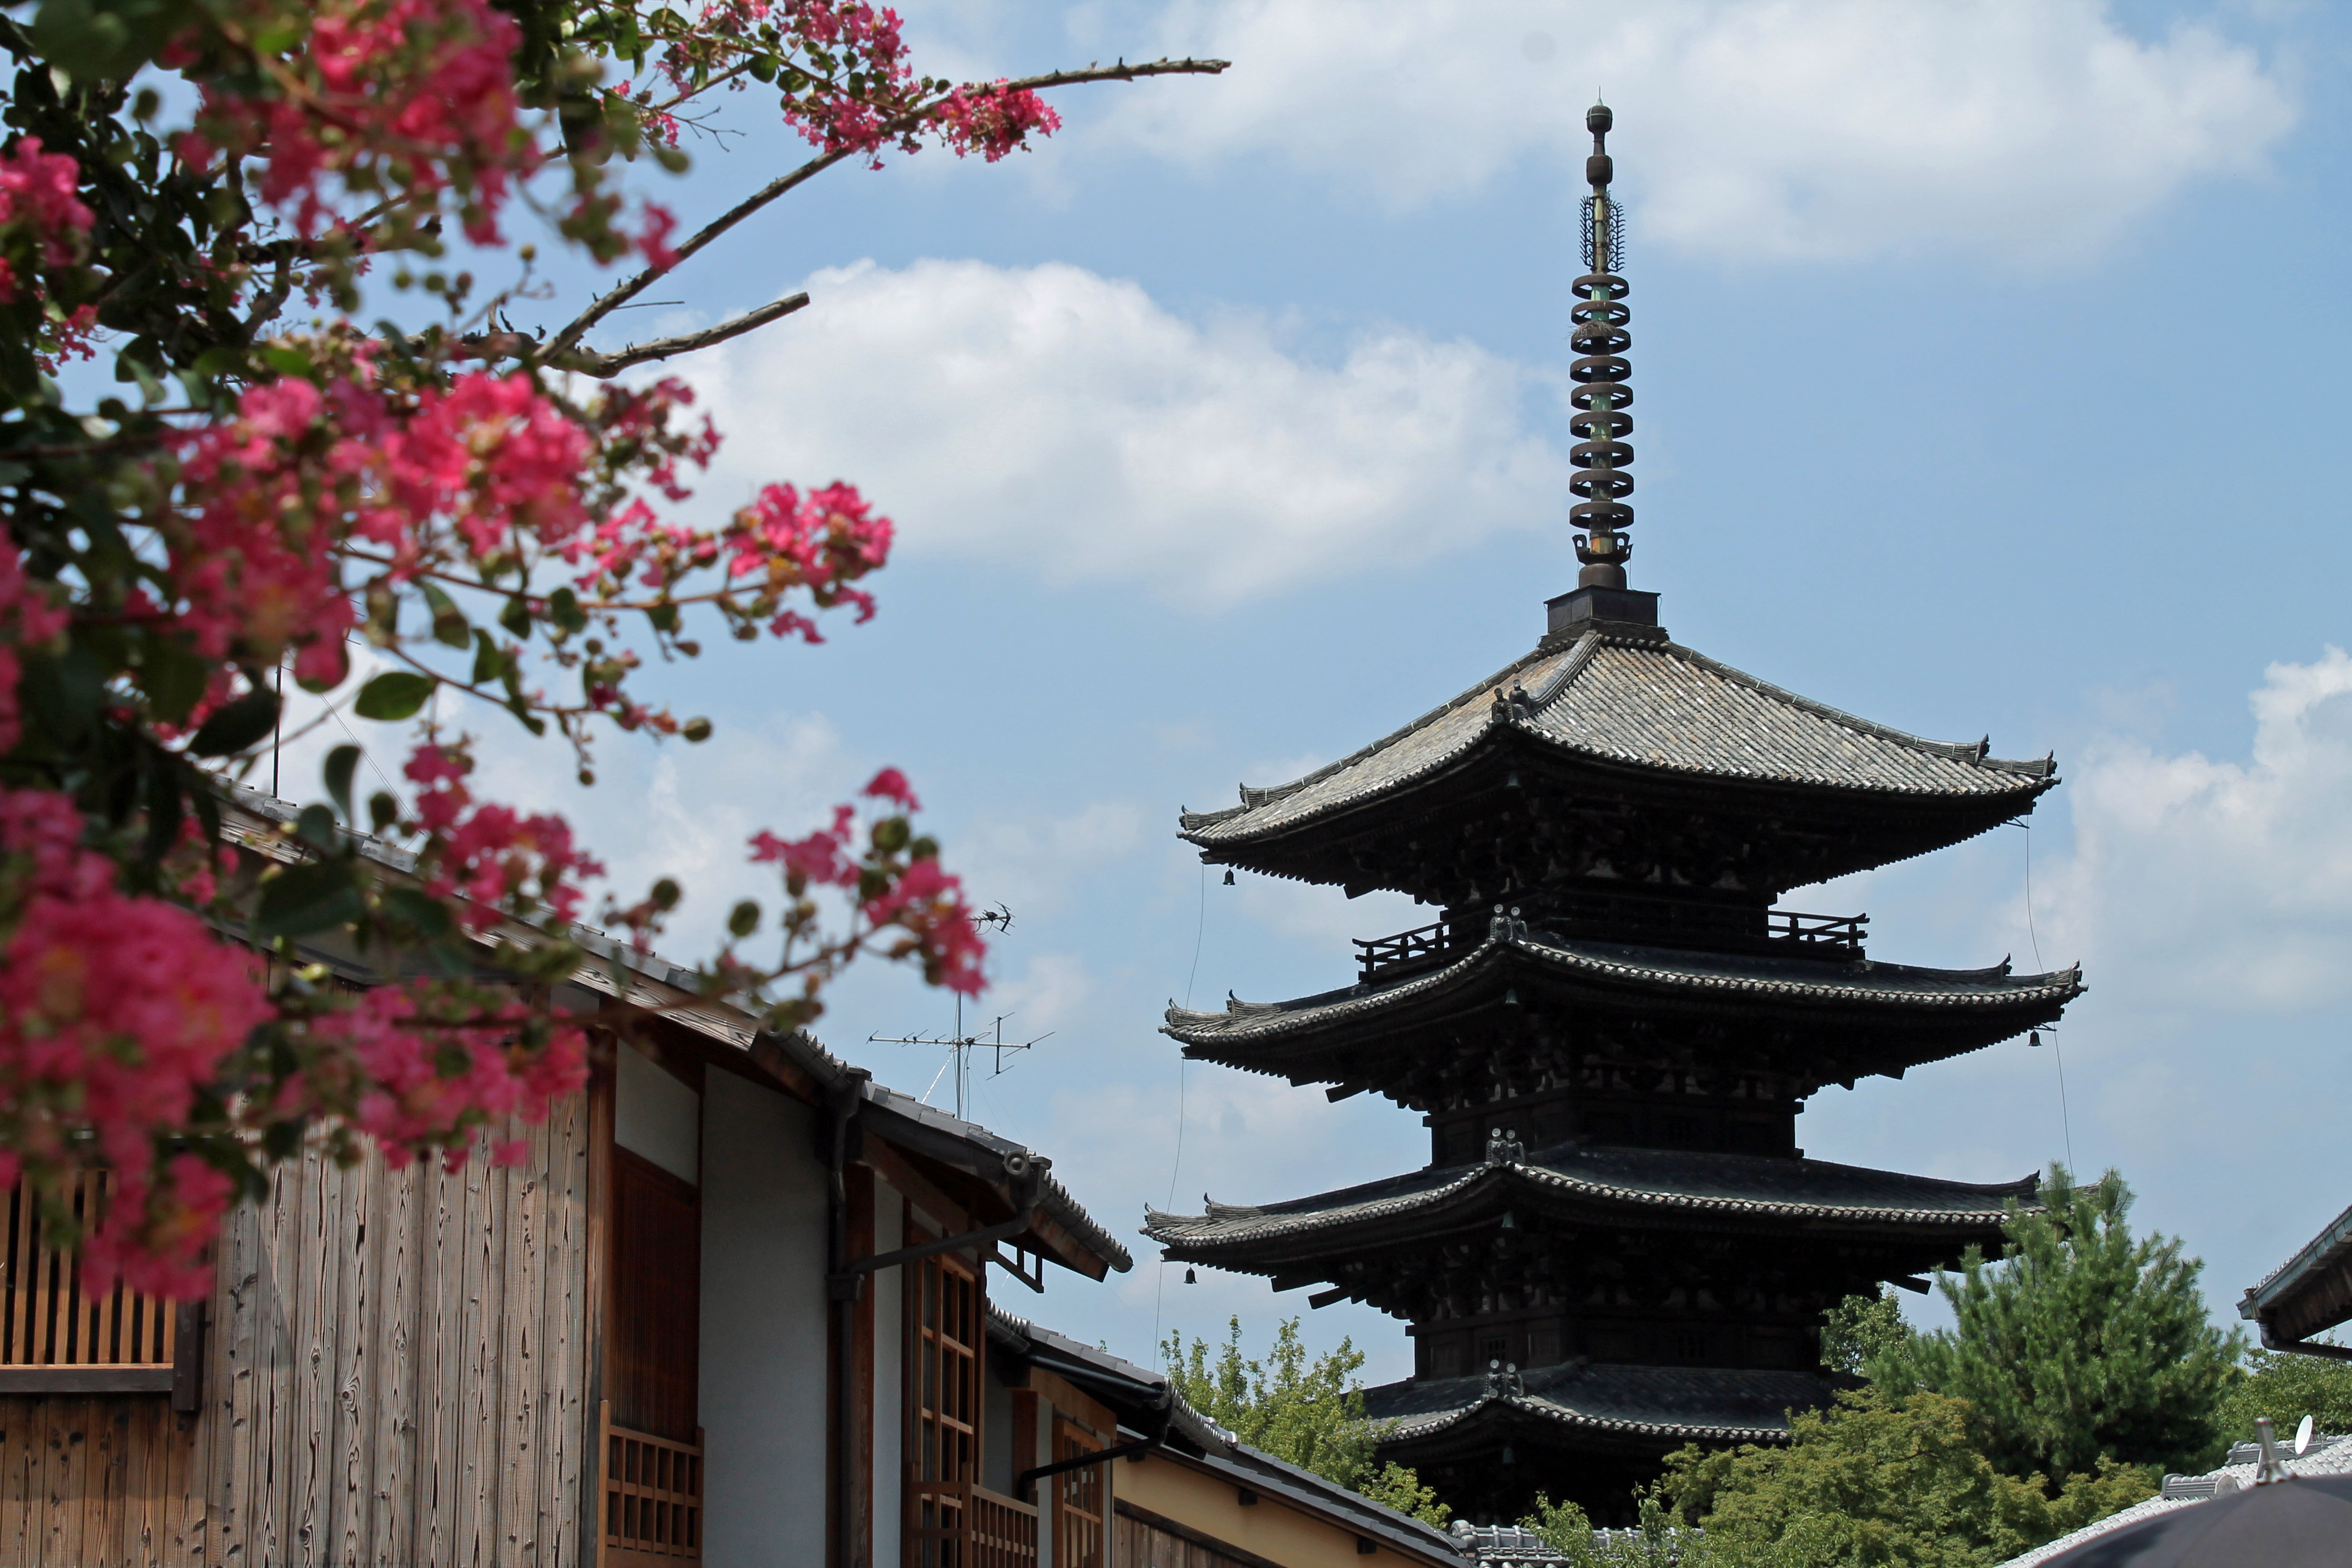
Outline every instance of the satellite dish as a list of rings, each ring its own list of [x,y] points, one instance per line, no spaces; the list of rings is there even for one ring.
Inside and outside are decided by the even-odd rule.
[[[2315,1427],[2313,1415],[2306,1414],[2300,1422],[2295,1434],[2294,1451],[2299,1457],[2306,1454],[2313,1441]]]

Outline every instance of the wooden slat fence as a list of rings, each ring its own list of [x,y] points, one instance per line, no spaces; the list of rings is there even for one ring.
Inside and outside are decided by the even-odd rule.
[[[165,1564],[257,1568],[307,1564],[574,1568],[583,1550],[583,1468],[595,1427],[586,1403],[583,1292],[589,1133],[585,1096],[572,1096],[537,1128],[498,1128],[455,1173],[432,1161],[393,1171],[375,1154],[348,1171],[312,1156],[281,1166],[267,1203],[240,1206],[225,1225],[204,1347],[199,1410],[175,1415],[166,1394],[0,1398],[0,1568]],[[516,1136],[526,1140],[520,1166],[493,1168],[488,1145]]]

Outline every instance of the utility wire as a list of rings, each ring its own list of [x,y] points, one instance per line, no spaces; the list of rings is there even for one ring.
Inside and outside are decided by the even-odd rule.
[[[1186,1058],[1179,1049],[1179,1111],[1174,1154],[1166,1202],[1171,1209],[1176,1184],[1179,1179],[1185,1128]],[[1184,993],[1184,1005],[1188,1010],[1205,935],[1206,863],[1201,867],[1195,949]],[[1155,1285],[1155,1311],[1153,1335],[1153,1354],[1159,1354],[1161,1310],[1168,1263],[1163,1251],[1158,1265]]]
[[[2030,940],[2038,971],[2046,973],[2046,964],[2040,952],[2033,914],[2032,825],[2018,821],[2017,826],[2027,832],[2025,861],[2025,906]],[[2063,1134],[2070,1172],[2074,1171],[2075,1162],[2071,1139],[2071,1121],[2063,1058],[2063,1047],[2053,1028],[2051,1037],[2060,1089]]]

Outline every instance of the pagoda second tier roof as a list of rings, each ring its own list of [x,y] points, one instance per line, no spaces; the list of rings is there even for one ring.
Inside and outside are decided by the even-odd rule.
[[[1752,1013],[1761,1006],[1804,1018],[1832,1018],[1848,1032],[1876,1027],[1886,1036],[1867,1071],[1885,1071],[1979,1047],[2052,1019],[2084,988],[2079,966],[2048,973],[2015,974],[2008,963],[1976,970],[1945,970],[1858,960],[1846,962],[1731,954],[1559,937],[1522,922],[1497,920],[1485,941],[1445,967],[1390,983],[1371,982],[1277,1004],[1234,1002],[1223,1013],[1169,1008],[1164,1028],[1191,1056],[1304,1081],[1350,1082],[1382,1040],[1406,1040],[1418,1028],[1488,1003],[1500,986],[1530,975],[1569,987],[1592,1005],[1717,1013]],[[1854,1069],[1823,1062],[1829,1082]]]
[[[1388,1424],[1382,1446],[1420,1444],[1444,1437],[1472,1438],[1482,1426],[1520,1427],[1529,1420],[1559,1426],[1564,1437],[1574,1432],[1674,1444],[1690,1441],[1772,1443],[1787,1439],[1789,1412],[1828,1405],[1832,1385],[1820,1375],[1796,1371],[1562,1363],[1508,1374],[1406,1380],[1365,1391],[1366,1416]]]
[[[1202,1215],[1179,1215],[1148,1208],[1144,1233],[1174,1258],[1255,1271],[1406,1237],[1481,1225],[1506,1207],[1661,1227],[1741,1230],[1797,1228],[1811,1233],[1936,1234],[1985,1240],[1998,1227],[2010,1200],[2032,1201],[2038,1185],[2032,1175],[2007,1184],[1971,1184],[1799,1158],[1694,1152],[1571,1143],[1481,1164],[1435,1168],[1318,1195],[1259,1206],[1207,1203]]]
[[[1337,831],[1370,806],[1406,798],[1507,742],[1600,773],[1620,789],[1642,784],[1702,781],[1764,788],[1954,819],[1943,828],[1915,825],[1906,843],[1883,847],[1885,858],[1914,854],[1965,837],[2022,809],[2055,782],[2054,762],[1995,760],[1986,743],[1930,741],[1814,702],[1665,639],[1592,632],[1564,647],[1541,647],[1379,742],[1287,784],[1241,788],[1241,805],[1220,811],[1182,814],[1179,830],[1211,858],[1318,880],[1342,879],[1276,850]],[[1367,871],[1367,886],[1392,885]]]

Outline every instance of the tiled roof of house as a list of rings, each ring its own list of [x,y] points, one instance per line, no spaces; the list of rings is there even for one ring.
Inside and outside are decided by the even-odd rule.
[[[2240,1315],[2261,1324],[2265,1344],[2297,1342],[2352,1318],[2352,1209],[2348,1209],[2257,1285],[2246,1290],[2239,1305]]]
[[[1568,753],[1670,773],[1710,776],[1903,796],[2032,798],[2055,782],[2052,762],[1993,760],[1983,743],[1939,742],[1911,735],[1802,698],[1671,642],[1610,637],[1593,631],[1566,648],[1539,649],[1379,742],[1286,785],[1242,789],[1242,805],[1223,811],[1183,815],[1181,834],[1204,848],[1248,841],[1324,816],[1440,771],[1497,729],[1514,730]]]
[[[2253,1444],[2240,1444],[2232,1447],[2227,1463],[2219,1468],[2198,1477],[2168,1476],[2160,1494],[2008,1561],[2000,1568],[2031,1568],[2085,1542],[2174,1510],[2200,1506],[2217,1495],[2227,1496],[2253,1484],[2260,1456]],[[2289,1472],[2303,1476],[2338,1476],[2352,1474],[2352,1436],[2335,1436],[2315,1441],[2310,1452],[2301,1457],[2281,1452]]]
[[[1821,1224],[1983,1227],[2000,1223],[2009,1199],[2031,1204],[2037,1187],[2034,1176],[2006,1184],[1969,1184],[1805,1159],[1570,1144],[1489,1163],[1432,1169],[1317,1195],[1259,1206],[1207,1203],[1204,1215],[1181,1215],[1147,1208],[1146,1236],[1180,1256],[1207,1258],[1219,1250],[1312,1235],[1341,1236],[1405,1216],[1418,1217],[1485,1205],[1506,1192],[1589,1202],[1671,1215],[1768,1216]]]

